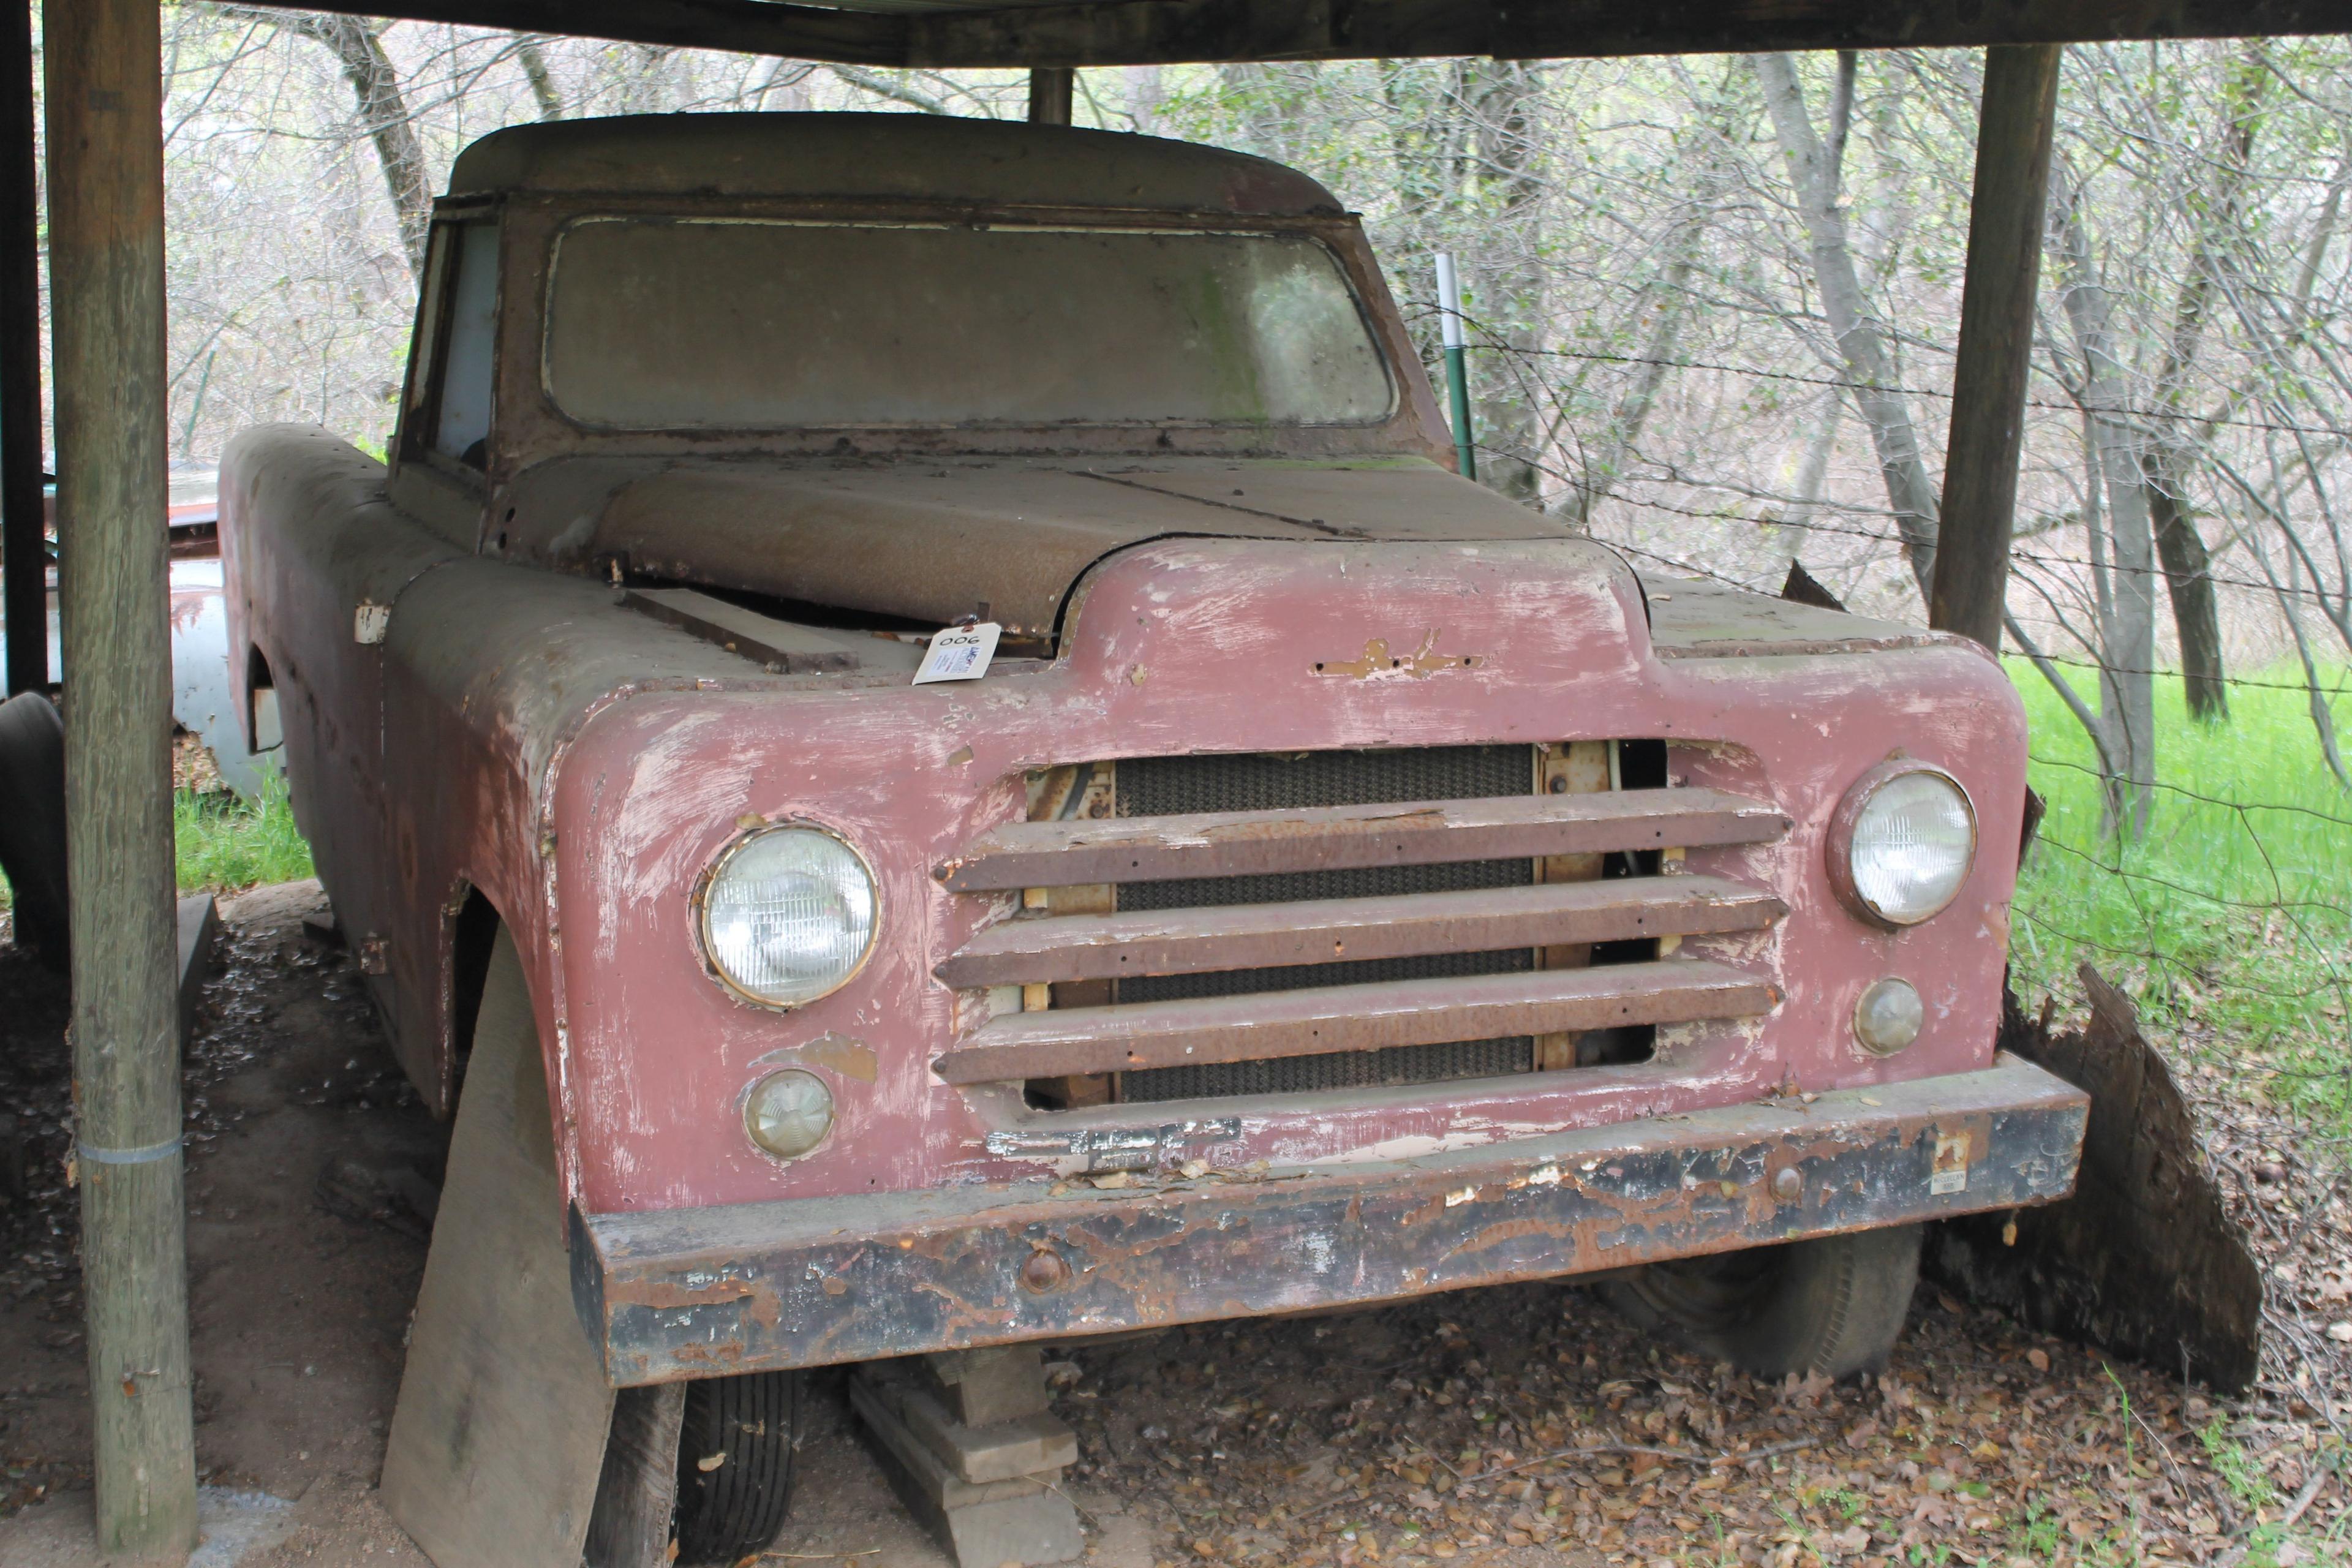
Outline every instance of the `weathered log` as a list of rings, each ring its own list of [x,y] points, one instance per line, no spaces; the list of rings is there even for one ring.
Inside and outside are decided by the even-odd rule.
[[[172,800],[166,505],[166,396],[160,22],[157,6],[143,0],[87,0],[43,11],[63,658],[70,677],[65,709],[75,1097],[99,1546],[102,1554],[180,1561],[197,1544],[185,1259]]]
[[[2063,50],[2055,45],[1995,47],[1987,52],[1937,556],[1930,599],[1930,626],[1972,637],[1998,653],[2000,642],[2029,368],[2032,355],[2039,268],[2053,137],[2054,108]]]
[[[1251,3],[1247,0],[1084,0],[1068,4],[903,7],[870,1],[847,6],[789,5],[765,0],[316,0],[306,8],[880,66],[1033,68],[1251,60],[1489,55],[1508,59],[1840,48],[1907,48],[2314,34],[2346,31],[2342,0],[1916,0],[1916,4],[1858,5],[1848,0],[1790,0],[1643,7],[1585,0],[1510,7],[1486,0],[1358,0],[1347,5]]]
[[[2102,1346],[2231,1394],[2249,1386],[2258,1370],[2262,1299],[2261,1273],[2241,1231],[2228,1217],[2198,1141],[2192,1112],[2162,1058],[2142,1035],[2130,1001],[2085,963],[2080,972],[2093,1007],[2086,1029],[2052,1036],[2046,1019],[2023,1015],[2013,994],[2006,999],[2000,1047],[2042,1066],[2092,1095],[2077,1190],[2066,1202],[2014,1214],[2014,1245],[2003,1239],[2011,1217],[1996,1213],[1945,1222],[1929,1240],[1926,1267],[1944,1284],[1979,1304],[2000,1307],[2033,1328]]]
[[[0,579],[5,579],[6,691],[11,695],[45,687],[54,675],[47,662],[47,559],[41,407],[37,204],[35,156],[32,27],[29,0],[9,0],[0,14]]]

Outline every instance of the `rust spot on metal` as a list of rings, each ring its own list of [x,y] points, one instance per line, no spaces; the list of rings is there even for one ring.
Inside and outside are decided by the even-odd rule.
[[[1043,1182],[835,1200],[820,1218],[790,1201],[679,1214],[653,1211],[586,1217],[574,1245],[603,1280],[583,1297],[615,1382],[632,1384],[691,1374],[726,1355],[731,1370],[798,1366],[1403,1297],[1429,1290],[1573,1274],[1822,1234],[2048,1202],[2069,1191],[2078,1157],[2084,1097],[2040,1069],[2006,1058],[1991,1070],[1822,1096],[1812,1105],[1750,1104],[1513,1142],[1480,1152],[1286,1172],[1282,1180],[1055,1191]],[[751,1284],[750,1297],[647,1309],[652,1281],[708,1280],[723,1265]],[[1937,1148],[1959,1144],[1980,1162],[1964,1192],[1935,1190]]]
[[[804,1063],[824,1068],[841,1077],[869,1084],[877,1081],[877,1058],[874,1051],[859,1039],[835,1035],[826,1035],[800,1048],[798,1055]]]
[[[1384,637],[1369,638],[1362,654],[1356,659],[1317,661],[1312,668],[1317,676],[1343,676],[1360,679],[1423,679],[1447,670],[1475,668],[1486,663],[1484,655],[1443,654],[1436,652],[1437,632],[1426,631],[1419,647],[1412,654],[1397,655]]]

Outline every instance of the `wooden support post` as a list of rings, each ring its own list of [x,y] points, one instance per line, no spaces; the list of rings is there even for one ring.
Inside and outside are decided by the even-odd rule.
[[[1076,69],[1069,68],[1036,68],[1030,71],[1028,119],[1030,123],[1066,126],[1072,124]]]
[[[170,748],[163,228],[159,10],[153,0],[78,0],[45,8],[46,94],[64,658],[75,1091],[100,1551],[132,1560],[183,1563],[197,1542],[188,1342]]]
[[[47,660],[44,480],[40,395],[37,184],[30,0],[0,0],[0,617],[5,621],[5,687],[8,695],[44,688],[51,677]]]
[[[2013,521],[2062,47],[2053,45],[1994,46],[1987,53],[1939,537],[1929,610],[1932,627],[1962,633],[1999,651]]]

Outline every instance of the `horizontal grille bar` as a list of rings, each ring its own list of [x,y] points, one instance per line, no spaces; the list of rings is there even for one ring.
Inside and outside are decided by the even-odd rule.
[[[1264,968],[1763,929],[1787,911],[1771,894],[1718,877],[1677,875],[1427,893],[1014,920],[992,927],[937,966],[936,976],[948,984],[971,987]]]
[[[971,1084],[1440,1043],[1451,1041],[1762,1015],[1779,1003],[1778,989],[1762,977],[1712,962],[1672,960],[1643,963],[1401,981],[1099,1007],[1053,1009],[997,1017],[934,1065],[948,1083]]]
[[[1238,812],[1008,824],[985,832],[933,873],[950,890],[968,891],[1143,881],[1761,842],[1778,837],[1789,826],[1787,817],[1763,802],[1709,789],[1682,788]]]

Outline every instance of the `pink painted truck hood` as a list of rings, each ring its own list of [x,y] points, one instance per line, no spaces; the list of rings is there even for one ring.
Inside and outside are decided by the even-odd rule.
[[[1776,843],[1693,857],[1693,868],[1767,887],[1790,905],[1786,921],[1725,951],[1771,973],[1785,994],[1769,1024],[1702,1027],[1655,1064],[1320,1099],[1309,1110],[1230,1100],[1234,1159],[1351,1161],[1402,1145],[1438,1147],[1743,1100],[1791,1082],[1811,1091],[1982,1068],[1989,1058],[2015,854],[1985,853],[1955,908],[1923,927],[1888,933],[1864,927],[1834,905],[1821,872],[1830,810],[1862,770],[1896,752],[1948,767],[1977,798],[1987,844],[2017,842],[2023,733],[2013,689],[1981,649],[1936,636],[1834,636],[1852,616],[1750,612],[1687,584],[1654,584],[1675,640],[1654,639],[1633,574],[1591,541],[1393,542],[1182,538],[1118,550],[1085,576],[1053,660],[1017,660],[965,687],[908,687],[904,676],[773,677],[708,646],[692,680],[639,680],[580,721],[541,787],[562,949],[541,1004],[576,1148],[575,1191],[589,1213],[1004,1180],[1027,1169],[989,1140],[1026,1124],[1019,1104],[942,1082],[933,1065],[986,1011],[931,971],[1003,910],[945,889],[933,872],[982,832],[1022,818],[1025,772],[1081,758],[1528,742],[1584,735],[1664,736],[1677,782],[1769,799],[1793,825]],[[875,952],[853,982],[809,1006],[782,1015],[734,1002],[696,958],[690,898],[698,872],[752,818],[819,823],[854,844],[877,876],[883,918]],[[732,1120],[748,1084],[780,1064],[809,1067],[832,1083],[843,1120],[826,1150],[787,1166],[763,1159]],[[1931,1026],[1899,1058],[1872,1058],[1842,1046],[1858,985],[1889,971],[1917,978]],[[560,644],[510,668],[589,679],[611,621],[690,650],[693,643],[570,579],[578,603],[547,631]],[[1058,1114],[1070,1126],[1124,1110]]]
[[[1416,457],[1311,462],[1223,458],[912,458],[887,462],[572,458],[545,463],[518,479],[508,500],[516,518],[503,549],[506,556],[575,571],[614,561],[633,577],[675,580],[937,624],[973,615],[1000,621],[1014,637],[1052,636],[1069,592],[1088,568],[1117,551],[1157,538],[1222,537],[1293,541],[1495,542],[1562,537],[1559,524]]]

